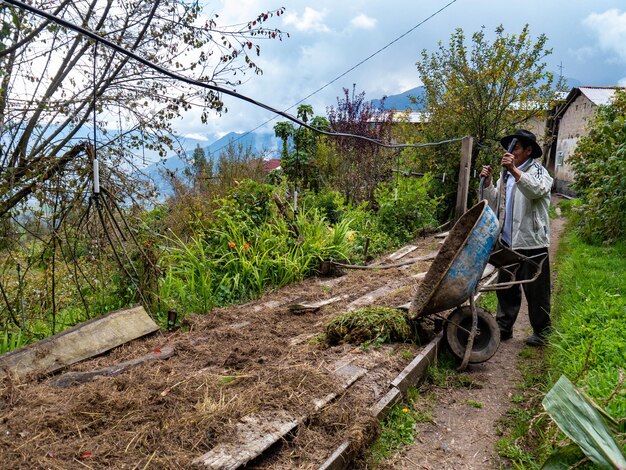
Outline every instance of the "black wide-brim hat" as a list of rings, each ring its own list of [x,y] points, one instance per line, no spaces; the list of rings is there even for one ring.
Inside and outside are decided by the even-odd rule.
[[[523,143],[526,148],[529,145],[531,145],[533,150],[530,156],[532,158],[539,158],[542,154],[542,148],[538,145],[536,137],[532,132],[522,129],[518,129],[512,134],[504,137],[500,139],[501,145],[507,150],[512,140],[516,138]]]

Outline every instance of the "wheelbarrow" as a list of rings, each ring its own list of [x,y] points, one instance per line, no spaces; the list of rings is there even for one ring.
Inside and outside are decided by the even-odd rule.
[[[408,313],[409,320],[415,321],[423,317],[436,316],[443,322],[445,338],[453,354],[463,360],[459,369],[465,369],[468,363],[481,363],[491,358],[497,350],[500,342],[500,331],[493,315],[474,305],[474,298],[477,291],[504,289],[516,284],[530,282],[538,277],[543,261],[538,262],[504,247],[497,247],[497,241],[500,230],[498,219],[486,200],[482,200],[462,215],[450,231],[411,303]],[[478,288],[479,281],[488,262],[499,268],[509,270],[512,274],[520,261],[529,261],[535,265],[537,271],[531,279],[507,282]],[[454,309],[446,316],[441,313]],[[469,306],[464,304],[469,300]]]

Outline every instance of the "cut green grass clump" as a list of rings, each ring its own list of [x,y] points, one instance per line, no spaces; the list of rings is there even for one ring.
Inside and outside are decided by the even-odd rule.
[[[326,325],[326,341],[332,345],[343,343],[359,344],[366,346],[372,345],[377,346],[384,343],[405,342],[412,339],[412,331],[403,312],[397,309],[376,306],[357,309],[341,314]]]

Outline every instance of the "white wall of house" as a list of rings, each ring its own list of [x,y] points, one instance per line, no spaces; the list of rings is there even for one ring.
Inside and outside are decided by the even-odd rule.
[[[575,177],[570,165],[569,160],[577,147],[578,141],[582,135],[586,135],[588,122],[592,119],[595,113],[597,106],[587,98],[584,94],[580,94],[570,105],[565,111],[560,121],[555,160],[555,173],[554,175],[556,179],[567,184],[574,182]]]

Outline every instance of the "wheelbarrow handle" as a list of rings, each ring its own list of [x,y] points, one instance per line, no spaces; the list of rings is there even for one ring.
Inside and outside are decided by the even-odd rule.
[[[481,201],[485,198],[483,197],[484,183],[486,178],[485,176],[481,176],[479,186],[479,201]]]

